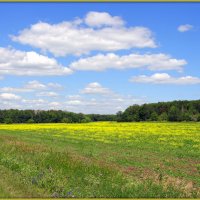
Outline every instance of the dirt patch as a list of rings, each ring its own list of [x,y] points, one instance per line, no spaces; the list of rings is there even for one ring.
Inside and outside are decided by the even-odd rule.
[[[167,176],[166,175],[163,179],[163,181],[161,183],[166,187],[171,186],[180,190],[184,192],[188,197],[192,195],[191,194],[195,192],[196,193],[197,193],[199,197],[200,192],[200,188],[194,183],[195,182],[189,181],[175,177]]]
[[[136,167],[132,166],[128,166],[130,167],[126,167],[122,168],[122,172],[128,175],[129,174],[135,173],[133,174],[140,172],[140,169]]]
[[[176,177],[173,177],[168,175],[164,175],[160,173],[154,171],[148,168],[140,168],[132,166],[128,166],[130,167],[125,167],[121,168],[122,173],[123,173],[127,176],[137,178],[135,179],[139,181],[137,182],[141,182],[149,180],[158,185],[161,185],[166,189],[170,187],[175,188],[181,191],[188,197],[192,196],[192,193],[197,193],[199,197],[200,193],[200,187],[192,181],[190,181]]]
[[[12,140],[16,139],[16,137],[8,135],[0,135],[0,139],[3,140],[7,141],[8,139],[9,141]]]
[[[38,152],[43,152],[48,150],[50,150],[42,145],[38,144],[32,145],[28,143],[22,141],[14,140],[5,140],[5,143],[12,146],[16,147],[21,150],[25,152],[33,153]]]

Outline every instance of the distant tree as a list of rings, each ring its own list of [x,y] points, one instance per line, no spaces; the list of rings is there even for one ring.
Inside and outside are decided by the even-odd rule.
[[[151,113],[150,120],[153,121],[157,121],[158,120],[158,116],[156,112],[155,111]]]
[[[150,110],[147,104],[145,104],[141,106],[139,110],[139,117],[140,121],[145,121],[149,119],[150,119]]]
[[[190,113],[186,112],[180,115],[180,117],[181,120],[179,121],[192,121],[192,119]],[[195,121],[196,121],[196,120],[195,119]]]
[[[86,116],[81,120],[81,123],[86,123],[91,122],[91,121],[90,117]]]
[[[28,118],[27,123],[35,123],[34,119],[29,119]]]
[[[70,120],[68,118],[64,117],[61,121],[63,123],[70,123]]]
[[[198,114],[197,119],[198,122],[200,122],[200,114]]]
[[[163,112],[158,118],[159,121],[167,121],[168,120],[168,116],[166,112]]]
[[[13,122],[11,118],[5,118],[4,121],[4,123],[8,124],[12,124]]]
[[[120,111],[116,115],[110,114],[89,114],[75,113],[66,111],[58,110],[50,110],[46,111],[42,110],[20,110],[14,109],[4,110],[0,110],[0,123],[61,123],[59,122],[68,123],[77,123],[93,121],[117,121],[122,122],[145,121],[158,121],[156,120],[163,121],[200,121],[200,100],[196,100],[192,101],[182,101],[162,102],[154,103],[139,105],[133,105],[128,107],[124,112]]]
[[[122,111],[118,111],[116,114],[116,118],[118,122],[119,122],[123,121],[123,117],[122,119],[123,115],[123,112]]]
[[[4,123],[4,111],[0,110],[0,123]]]
[[[140,107],[139,105],[135,105],[128,107],[122,114],[121,119],[122,117],[123,121],[127,121],[129,122],[136,121],[140,121],[139,113]]]
[[[173,105],[170,109],[168,115],[169,122],[170,121],[178,121],[179,119],[179,111],[176,106]]]

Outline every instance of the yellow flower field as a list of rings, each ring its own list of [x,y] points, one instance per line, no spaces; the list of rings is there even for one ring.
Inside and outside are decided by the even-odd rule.
[[[0,163],[0,168],[3,175],[3,182],[0,181],[0,197],[21,197],[25,196],[34,197],[136,197],[200,197],[199,189],[200,183],[200,123],[158,123],[142,122],[138,123],[92,122],[94,123],[70,124],[22,124],[0,125],[0,142],[1,146]],[[73,175],[73,179],[68,182],[64,177]],[[148,189],[143,193],[138,191],[147,187]],[[8,185],[12,185],[13,191],[8,190]],[[39,174],[44,174],[41,178]],[[105,180],[109,186],[105,185]],[[15,183],[10,180],[15,180]]]

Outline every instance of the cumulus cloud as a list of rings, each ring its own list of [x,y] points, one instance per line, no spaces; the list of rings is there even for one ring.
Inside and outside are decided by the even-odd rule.
[[[12,93],[13,92],[19,93],[22,92],[31,92],[34,90],[26,88],[22,87],[24,88],[9,87],[2,87],[1,89],[0,87],[0,92]]]
[[[65,109],[74,112],[90,113],[107,114],[113,114],[119,111],[120,110],[125,110],[128,106],[138,103],[136,104],[141,104],[147,101],[144,98],[136,97],[132,95],[123,95],[113,91],[111,89],[103,87],[100,83],[96,82],[92,82],[94,83],[89,83],[80,93],[82,94],[74,95],[69,95],[66,97],[66,101],[61,104],[62,105],[62,109]],[[92,94],[92,96],[91,96],[87,94]]]
[[[1,93],[0,95],[0,99],[3,100],[13,101],[21,99],[21,97],[12,93]]]
[[[146,102],[145,99],[139,98],[129,95],[121,95],[115,96],[117,95],[112,95],[108,96],[102,96],[102,98],[88,98],[88,96],[81,96],[81,98],[71,100],[70,98],[54,101],[41,99],[18,99],[17,103],[16,100],[12,101],[7,99],[2,99],[0,95],[1,103],[0,108],[3,109],[9,109],[13,108],[24,109],[45,110],[53,109],[60,110],[69,111],[78,113],[82,112],[87,114],[91,113],[102,114],[114,114],[120,110],[124,110],[129,106],[135,104],[142,104]]]
[[[82,101],[78,100],[70,100],[65,103],[68,105],[83,105],[84,103]]]
[[[166,73],[157,73],[150,76],[143,75],[137,76],[135,76],[130,79],[131,82],[142,83],[162,84],[172,84],[183,85],[200,84],[200,78],[196,77],[189,76],[179,77],[173,77]]]
[[[32,98],[26,99],[10,93],[8,94],[4,93],[0,94],[0,99],[1,103],[0,108],[3,109],[7,109],[14,108],[23,109],[46,110],[52,109],[68,111],[79,113],[82,112],[82,113],[113,114],[120,110],[125,110],[129,106],[133,104],[141,104],[145,102],[145,99],[137,97],[130,95],[122,95],[115,92],[112,92],[107,95],[98,95],[100,94],[104,94],[104,89],[103,92],[90,91],[90,94],[93,94],[92,97],[87,93],[81,94],[69,95],[65,98],[59,98],[55,101],[52,100],[52,98],[42,99],[44,98]],[[91,84],[96,87],[101,84],[96,84]],[[106,92],[107,90],[111,91],[110,89],[106,88]]]
[[[142,55],[138,54],[132,54],[120,56],[113,53],[109,53],[105,55],[104,54],[100,54],[90,57],[80,59],[77,61],[71,63],[69,67],[74,70],[83,70],[102,71],[108,69],[118,69],[139,68],[146,68],[150,70],[182,70],[182,67],[187,63],[184,59],[179,59],[171,58],[171,56],[164,54],[146,54]]]
[[[82,96],[81,98],[79,97],[76,99],[71,100],[70,98],[64,103],[63,104],[63,108],[65,108],[68,110],[75,112],[80,112],[89,114],[93,113],[102,114],[115,114],[116,112],[125,110],[128,106],[135,104],[141,104],[145,102],[146,102],[145,99],[132,96],[133,95],[122,95],[114,93],[110,95],[103,96],[100,98],[86,98],[89,96]]]
[[[71,100],[73,100],[76,99],[74,100],[81,99],[81,96],[79,95],[68,95],[67,98]]]
[[[16,99],[15,101],[5,100],[3,100],[1,99],[0,109],[12,109],[10,108],[15,109],[21,109],[21,107],[18,101],[16,103]]]
[[[63,89],[63,86],[57,83],[48,83],[47,86],[54,89]]]
[[[62,89],[62,86],[60,84],[56,83],[49,83],[45,84],[40,82],[36,80],[32,80],[34,81],[30,81],[25,84],[21,87],[4,87],[0,88],[0,92],[5,92],[10,93],[14,92],[18,93],[31,92],[42,90],[55,90]]]
[[[36,96],[40,96],[49,97],[57,97],[60,95],[58,93],[54,92],[41,92],[36,95]]]
[[[93,83],[90,83],[82,90],[81,91],[82,94],[108,94],[113,92],[110,90],[110,89],[102,87],[100,83],[96,82],[91,82]]]
[[[193,26],[189,24],[184,24],[186,25],[181,25],[177,28],[179,32],[186,32],[192,29],[193,27]]]
[[[34,81],[29,81],[25,86],[25,88],[37,90],[40,89],[38,90],[45,89],[47,88],[47,86],[39,82],[40,81],[32,80]]]
[[[60,109],[62,107],[62,103],[58,102],[51,102],[48,104],[50,110],[51,109]]]
[[[20,109],[26,109],[41,110],[47,110],[50,108],[46,105],[48,105],[48,100],[45,100],[40,98],[38,99],[22,99],[20,103],[18,104]]]
[[[85,23],[89,26],[99,27],[104,26],[120,26],[124,25],[124,21],[120,18],[122,17],[116,16],[112,16],[108,13],[104,12],[93,12],[95,11],[87,13],[85,20]]]
[[[78,55],[90,53],[92,51],[115,51],[124,49],[137,48],[155,48],[156,46],[151,30],[145,27],[126,27],[123,20],[117,16],[112,16],[108,13],[102,12],[89,12],[84,19],[80,19],[73,21],[67,21],[56,24],[51,24],[43,22],[39,22],[19,32],[19,34],[11,37],[13,41],[19,42],[22,44],[27,44],[33,47],[40,48],[43,52],[47,51],[52,53],[56,56],[65,56],[69,54]]]
[[[23,75],[32,76],[34,75],[39,76],[60,75],[67,75],[72,73],[72,72],[69,68],[65,67],[58,63],[55,59],[44,56],[32,51],[29,52],[21,51],[9,48],[1,48],[0,46],[0,75]]]

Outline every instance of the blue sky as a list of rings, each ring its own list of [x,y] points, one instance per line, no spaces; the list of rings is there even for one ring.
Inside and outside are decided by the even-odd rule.
[[[1,103],[0,109],[16,108],[21,109],[59,109],[87,113],[115,113],[120,110],[125,110],[129,105],[163,101],[200,99],[200,75],[199,71],[200,63],[199,57],[200,47],[200,24],[199,20],[200,4],[196,3],[0,3],[0,99]]]

